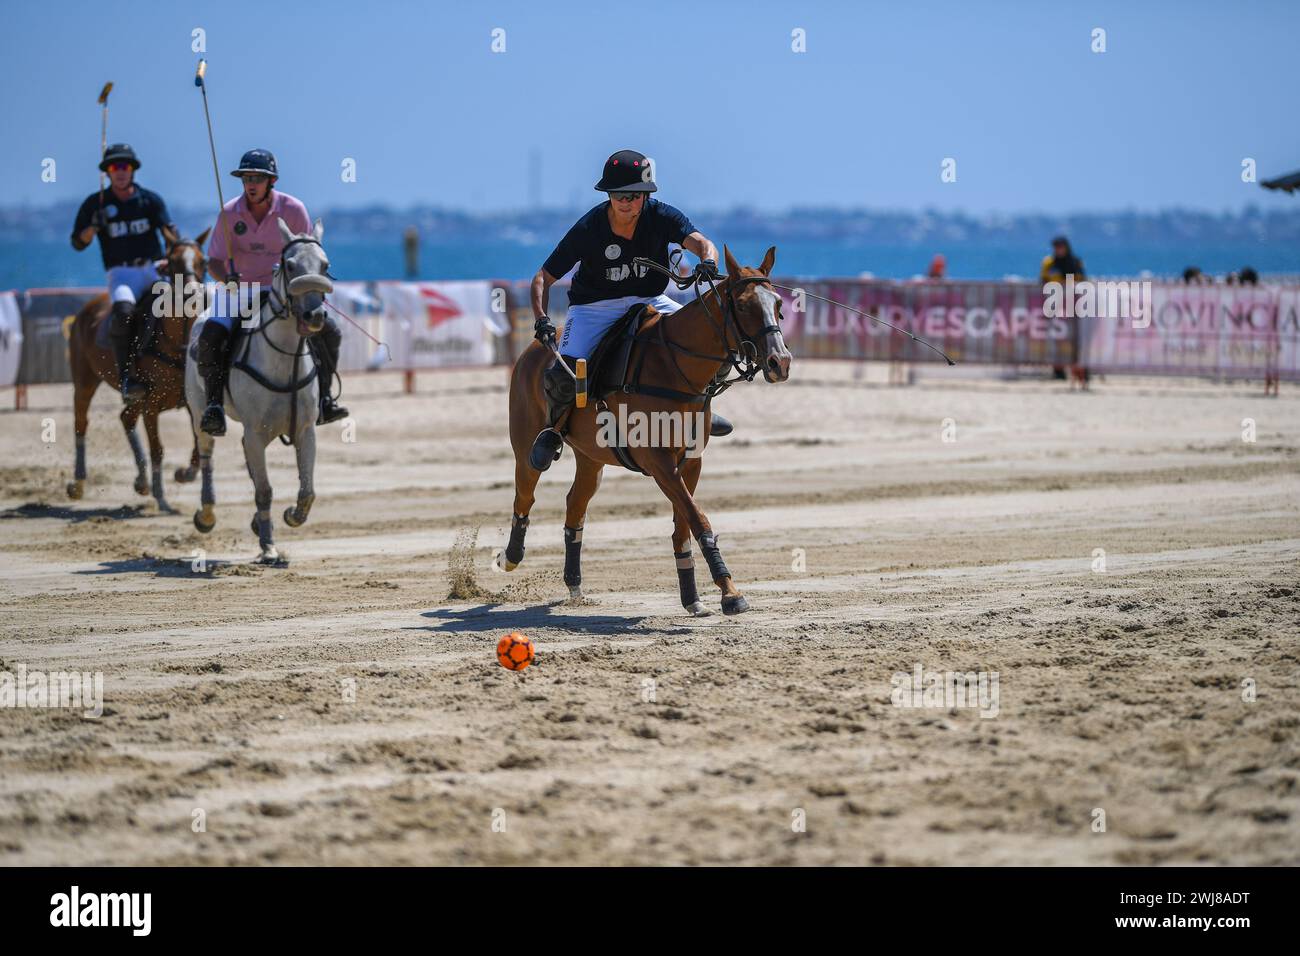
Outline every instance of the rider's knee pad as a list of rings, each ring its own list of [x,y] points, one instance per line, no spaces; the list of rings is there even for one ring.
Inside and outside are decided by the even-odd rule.
[[[212,322],[204,322],[198,339],[196,360],[200,373],[206,375],[209,371],[220,368],[224,361],[224,351],[229,335],[229,331],[219,324]]]
[[[576,395],[575,383],[568,373],[557,362],[547,369],[544,375],[544,388],[547,395],[556,405],[566,405],[572,402]]]
[[[119,338],[129,337],[132,333],[132,320],[135,304],[127,301],[117,301],[112,304],[109,333],[112,337]]]
[[[327,315],[321,330],[316,336],[331,352],[337,353],[341,345],[341,330],[332,317]]]

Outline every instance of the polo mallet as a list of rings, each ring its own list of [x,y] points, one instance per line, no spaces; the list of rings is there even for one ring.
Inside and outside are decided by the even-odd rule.
[[[580,358],[575,361],[576,371],[570,368],[564,360],[557,347],[552,341],[548,340],[545,344],[554,355],[556,359],[556,363],[566,371],[575,381],[575,408],[585,408],[587,403],[587,374],[586,359]]]
[[[102,108],[101,137],[101,164],[106,151],[107,141],[106,133],[107,127],[108,99],[114,84],[110,81],[104,85],[98,98],[98,102]],[[99,180],[100,187],[99,192],[99,201],[101,213],[104,205],[105,173],[101,168]]]
[[[194,83],[201,90],[216,185],[219,198],[219,218],[223,223],[228,256],[227,263],[227,278],[236,272],[233,257],[233,246],[230,236],[230,229],[228,220],[224,215],[224,198],[222,191],[206,91],[205,75],[206,71],[206,60],[201,58],[197,68]]]

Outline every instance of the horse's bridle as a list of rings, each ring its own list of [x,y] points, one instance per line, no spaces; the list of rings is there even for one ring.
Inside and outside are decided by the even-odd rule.
[[[254,334],[260,333],[268,346],[281,354],[293,356],[300,351],[302,336],[299,336],[299,343],[293,352],[281,349],[272,342],[267,334],[267,328],[272,322],[292,316],[291,301],[296,297],[289,289],[289,282],[286,252],[295,245],[311,243],[323,249],[321,242],[310,236],[299,236],[288,241],[281,250],[277,273],[283,278],[285,294],[282,300],[273,285],[271,291],[272,300],[281,299],[278,308],[273,300],[270,321],[260,322]],[[328,272],[320,273],[328,277]]]
[[[182,311],[183,324],[181,342],[176,354],[171,354],[153,346],[141,354],[150,355],[173,367],[184,369],[185,354],[194,318],[184,307]],[[197,251],[204,277],[206,280],[208,259],[197,241],[180,237],[172,246],[172,251],[178,247],[187,245],[194,247]],[[166,277],[168,281],[177,277],[178,273],[168,273]],[[170,255],[167,261],[170,265]]]
[[[736,288],[751,284],[769,284],[769,277],[765,275],[723,277],[725,294],[724,300],[712,276],[702,276],[697,272],[689,276],[682,276],[652,260],[637,256],[633,263],[666,274],[678,289],[693,287],[710,324],[723,343],[726,354],[718,356],[695,352],[668,340],[660,322],[660,340],[671,351],[697,358],[729,364],[736,373],[735,378],[727,378],[721,367],[704,391],[707,398],[713,397],[740,381],[751,382],[764,367],[757,361],[762,337],[782,331],[776,322],[766,322],[758,332],[751,335],[742,328],[737,318]],[[711,295],[720,301],[720,319],[715,317],[708,300]],[[673,363],[680,376],[689,384],[689,380],[673,355]],[[709,288],[706,294],[701,293],[701,279],[707,279]],[[736,348],[732,347],[732,330],[735,334]]]

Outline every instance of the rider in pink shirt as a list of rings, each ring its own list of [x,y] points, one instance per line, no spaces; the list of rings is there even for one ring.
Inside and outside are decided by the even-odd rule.
[[[208,255],[216,267],[213,272],[220,278],[231,258],[235,260],[240,280],[246,283],[256,282],[268,290],[284,243],[276,219],[282,218],[295,235],[311,233],[311,223],[305,205],[298,199],[284,192],[269,189],[270,207],[257,210],[261,217],[259,222],[249,207],[246,196],[242,194],[226,203],[213,230]],[[234,251],[232,256],[226,245],[227,226]]]
[[[239,168],[231,173],[243,181],[243,193],[223,206],[209,244],[209,271],[220,283],[238,282],[238,296],[229,295],[224,287],[217,290],[209,316],[203,324],[198,342],[197,367],[206,384],[207,402],[199,427],[209,435],[225,434],[224,398],[233,316],[261,306],[252,297],[251,283],[258,283],[263,291],[270,290],[285,242],[277,221],[281,218],[295,235],[309,234],[313,229],[304,204],[294,196],[273,189],[279,175],[275,159],[269,150],[254,149],[244,153]],[[317,425],[347,417],[348,410],[336,404],[330,390],[339,358],[341,331],[332,318],[327,316],[323,329],[314,338],[313,355],[319,367],[321,407]]]

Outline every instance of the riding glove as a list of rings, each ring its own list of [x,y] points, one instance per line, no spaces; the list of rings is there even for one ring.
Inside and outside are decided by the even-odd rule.
[[[540,342],[544,344],[550,343],[554,344],[556,337],[556,328],[551,322],[548,316],[543,316],[535,319],[535,338]]]

